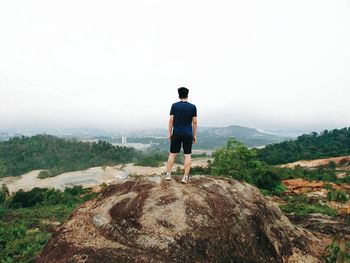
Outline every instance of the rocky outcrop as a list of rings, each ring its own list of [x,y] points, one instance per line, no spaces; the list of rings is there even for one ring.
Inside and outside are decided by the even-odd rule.
[[[327,235],[330,239],[335,236],[341,236],[349,242],[350,242],[350,231],[349,224],[342,218],[338,216],[337,217],[333,217],[326,215],[318,213],[313,213],[306,216],[299,216],[291,214],[287,215],[290,220],[297,225],[302,227],[311,231],[318,236],[318,232],[319,233]]]
[[[183,185],[178,177],[170,181],[165,181],[158,177],[145,177],[128,179],[108,187],[96,198],[81,205],[57,231],[35,262],[265,262],[318,262],[316,258],[320,256],[322,246],[317,238],[308,231],[293,225],[277,206],[262,196],[257,188],[245,183],[223,177],[195,176],[190,184]]]

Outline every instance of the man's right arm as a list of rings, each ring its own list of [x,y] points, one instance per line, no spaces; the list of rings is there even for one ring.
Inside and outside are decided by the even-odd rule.
[[[168,137],[170,141],[172,138],[172,132],[174,120],[174,115],[170,115],[168,127]]]

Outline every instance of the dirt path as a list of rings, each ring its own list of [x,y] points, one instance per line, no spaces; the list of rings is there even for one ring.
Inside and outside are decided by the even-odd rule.
[[[279,165],[280,167],[293,168],[298,165],[302,167],[312,168],[316,168],[322,165],[328,165],[331,161],[337,164],[344,160],[350,162],[350,156],[342,156],[340,157],[336,157],[320,159],[308,160],[302,160],[294,162],[281,165]]]
[[[24,174],[20,176],[12,177],[7,177],[0,179],[0,184],[5,183],[8,187],[10,192],[15,192],[21,189],[27,191],[35,187],[46,188],[50,188],[63,189],[66,187],[77,185],[81,185],[84,187],[96,186],[105,183],[109,184],[114,181],[122,179],[127,177],[126,173],[116,167],[108,167],[104,168],[100,167],[94,167],[86,170],[71,172],[64,173],[51,178],[39,179],[38,176],[41,170],[37,170]]]
[[[131,174],[138,175],[160,175],[166,170],[165,165],[161,167],[152,167],[136,166],[132,163],[123,165],[99,167],[95,167],[80,171],[70,172],[64,173],[51,178],[39,179],[38,176],[41,170],[35,170],[19,176],[15,176],[0,178],[0,184],[6,184],[10,192],[12,193],[22,189],[26,191],[30,190],[35,187],[63,189],[66,187],[77,185],[81,185],[84,187],[93,187],[101,185],[103,183],[110,184],[126,178]],[[193,166],[203,166],[207,165],[208,158],[193,159]],[[181,165],[174,165],[174,171]]]

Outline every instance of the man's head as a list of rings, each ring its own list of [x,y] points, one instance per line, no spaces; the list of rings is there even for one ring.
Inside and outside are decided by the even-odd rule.
[[[184,87],[180,87],[178,90],[179,97],[180,99],[184,99],[188,98],[189,89],[188,91],[188,89]]]

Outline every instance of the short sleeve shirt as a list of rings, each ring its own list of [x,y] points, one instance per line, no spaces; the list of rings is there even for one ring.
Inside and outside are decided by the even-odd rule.
[[[174,115],[174,121],[173,134],[182,134],[193,135],[192,126],[192,118],[197,116],[197,110],[195,105],[185,101],[180,101],[175,103],[171,105],[170,115]]]

